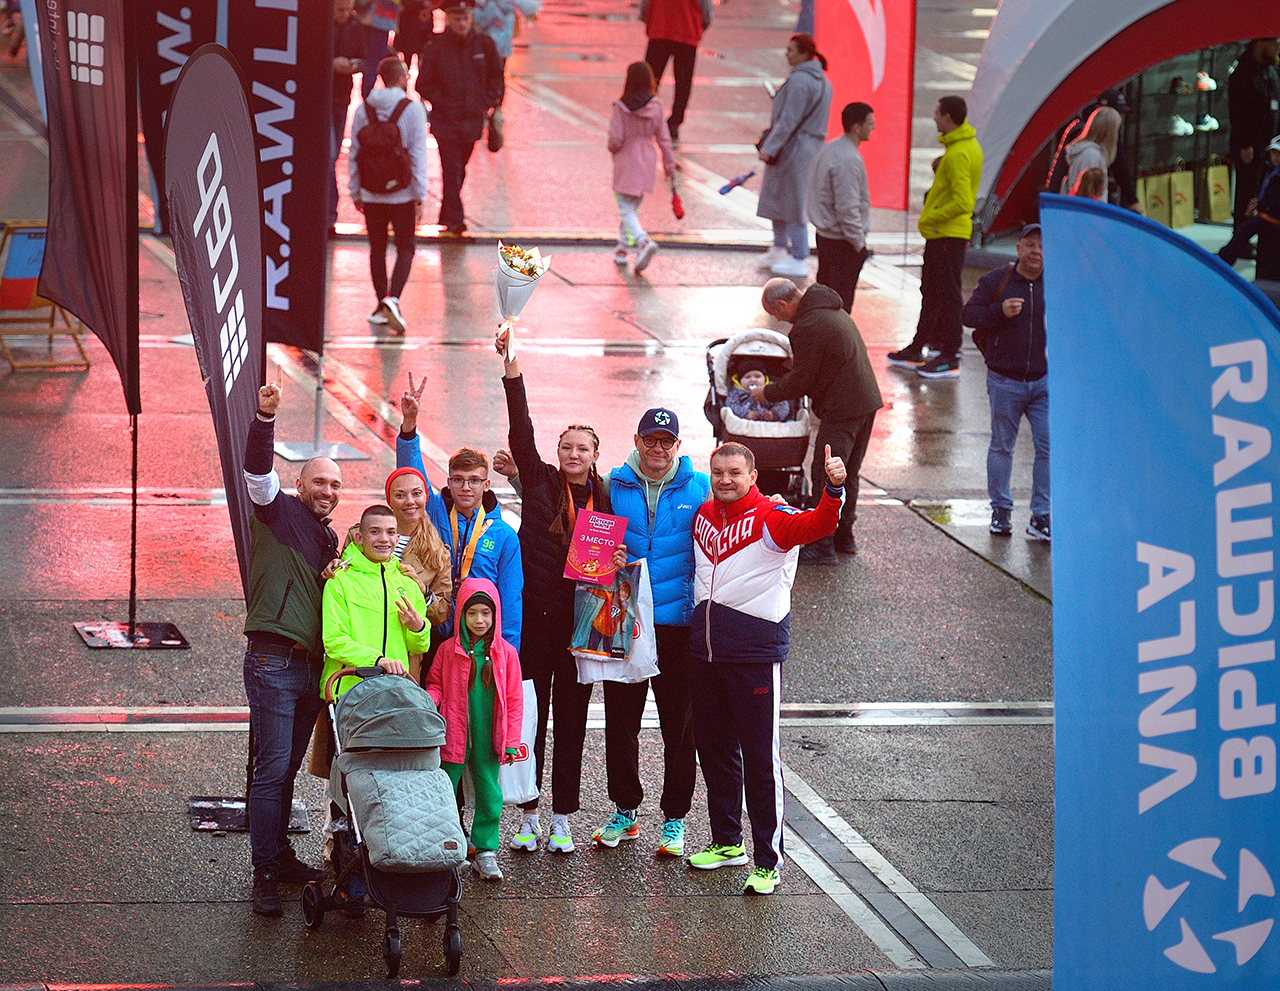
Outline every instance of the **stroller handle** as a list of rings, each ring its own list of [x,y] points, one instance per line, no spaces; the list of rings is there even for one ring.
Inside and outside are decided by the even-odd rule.
[[[335,685],[341,678],[352,676],[362,678],[374,677],[384,674],[383,670],[376,666],[363,668],[345,667],[337,670],[326,680],[322,694],[325,702],[331,704],[334,700],[333,689]]]

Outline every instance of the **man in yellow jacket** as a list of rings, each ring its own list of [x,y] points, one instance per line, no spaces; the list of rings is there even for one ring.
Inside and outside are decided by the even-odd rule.
[[[914,369],[925,378],[956,378],[960,375],[959,353],[963,335],[961,320],[963,301],[961,281],[967,244],[972,234],[972,218],[983,165],[983,155],[973,127],[967,120],[967,103],[959,96],[945,96],[938,101],[933,116],[945,151],[936,165],[936,176],[926,198],[917,227],[926,240],[921,278],[922,306],[916,335],[908,346],[887,356],[891,365]],[[925,347],[937,352],[926,361]]]

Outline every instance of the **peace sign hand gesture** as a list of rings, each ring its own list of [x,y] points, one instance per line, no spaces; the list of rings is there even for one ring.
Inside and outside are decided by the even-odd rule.
[[[408,387],[401,395],[400,404],[402,415],[401,433],[410,434],[416,432],[416,425],[420,408],[420,399],[425,389],[426,379],[425,374],[415,389],[412,372],[408,372]]]

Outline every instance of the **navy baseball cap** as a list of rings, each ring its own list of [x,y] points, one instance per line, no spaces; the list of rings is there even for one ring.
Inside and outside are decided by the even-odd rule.
[[[657,432],[667,432],[679,439],[679,423],[677,415],[673,411],[663,408],[651,408],[645,412],[638,424],[637,432],[642,438]]]
[[[1023,239],[1032,234],[1040,234],[1042,237],[1042,231],[1040,223],[1032,223],[1023,227],[1019,235],[1019,240]]]

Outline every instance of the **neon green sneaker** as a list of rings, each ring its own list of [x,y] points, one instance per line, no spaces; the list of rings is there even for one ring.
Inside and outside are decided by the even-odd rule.
[[[722,844],[712,843],[702,851],[690,857],[688,861],[690,866],[698,869],[711,870],[726,866],[741,866],[747,864],[748,860],[743,846],[739,845]]]
[[[574,853],[575,847],[571,834],[568,820],[566,815],[554,814],[547,847],[549,853],[566,855]]]
[[[771,895],[780,882],[780,875],[778,870],[757,867],[749,877],[744,887],[744,895]]]
[[[658,855],[677,857],[683,857],[685,850],[685,832],[683,819],[667,819],[664,823],[662,833],[662,841],[657,851]]]
[[[537,850],[542,832],[537,814],[524,813],[521,824],[518,831],[510,838],[510,849],[530,852]]]
[[[616,848],[621,840],[627,840],[632,841],[638,839],[639,831],[635,810],[624,810],[619,808],[607,823],[593,831],[592,838],[596,844],[610,848]]]

